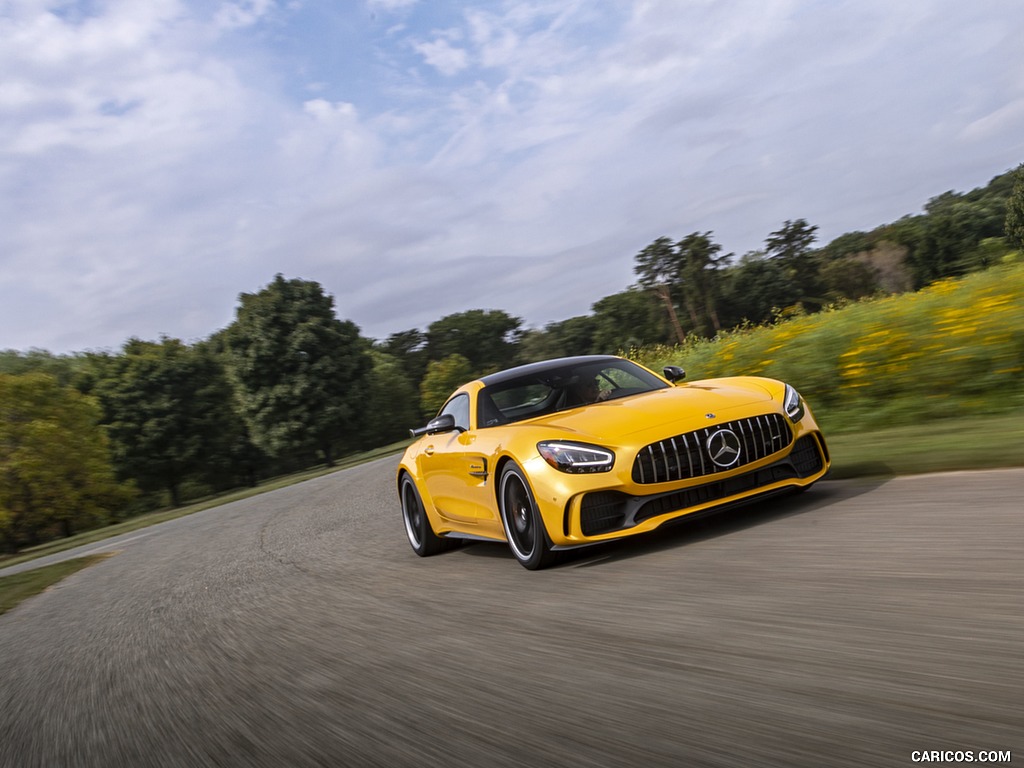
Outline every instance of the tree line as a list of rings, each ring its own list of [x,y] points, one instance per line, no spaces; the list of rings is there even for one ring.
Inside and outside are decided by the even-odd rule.
[[[966,194],[947,192],[929,201],[923,212],[865,232],[850,232],[816,248],[817,228],[803,219],[788,220],[766,238],[763,249],[742,255],[724,254],[712,232],[694,232],[679,239],[660,236],[632,257],[637,284],[595,302],[590,313],[532,329],[502,310],[471,309],[440,318],[425,329],[409,329],[380,340],[365,339],[352,321],[339,319],[333,300],[317,282],[277,276],[257,293],[241,295],[231,325],[192,345],[167,336],[154,342],[131,338],[116,352],[89,352],[58,356],[42,350],[0,352],[0,547],[9,551],[130,516],[320,464],[332,465],[340,455],[401,441],[409,428],[432,415],[454,387],[476,376],[522,362],[573,354],[610,353],[648,345],[680,343],[746,324],[761,324],[862,297],[914,290],[938,279],[986,268],[1024,247],[1024,165]]]

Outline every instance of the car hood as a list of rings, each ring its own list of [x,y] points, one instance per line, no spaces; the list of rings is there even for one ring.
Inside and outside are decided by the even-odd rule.
[[[661,434],[677,434],[729,420],[728,413],[735,409],[749,410],[751,406],[764,403],[763,412],[771,411],[772,396],[764,386],[749,380],[724,380],[704,381],[650,392],[573,409],[532,420],[523,424],[552,427],[574,433],[577,437],[610,440],[648,431],[655,431]],[[708,414],[714,414],[714,422],[708,422]]]

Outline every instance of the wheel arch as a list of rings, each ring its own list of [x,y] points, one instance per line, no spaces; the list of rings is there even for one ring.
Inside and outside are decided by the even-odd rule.
[[[402,485],[406,477],[412,482],[419,496],[426,515],[434,531],[440,533],[450,530],[444,523],[442,519],[435,509],[432,498],[414,471],[402,463],[396,474],[396,490],[401,500]]]
[[[500,479],[506,467],[510,464],[514,464],[520,468],[525,473],[521,464],[508,454],[504,454],[496,461],[493,475],[494,481],[492,485],[493,500],[495,505],[495,509],[500,513]]]

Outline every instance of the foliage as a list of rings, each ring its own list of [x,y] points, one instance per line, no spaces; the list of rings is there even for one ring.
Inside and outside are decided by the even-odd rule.
[[[407,377],[412,381],[417,383],[422,380],[428,361],[426,345],[427,339],[426,334],[416,328],[391,334],[384,342],[379,342],[374,345],[376,349],[398,362]]]
[[[841,234],[821,249],[821,256],[824,261],[836,260],[867,252],[873,249],[875,245],[874,238],[867,233],[858,231]]]
[[[771,233],[766,240],[766,252],[769,257],[775,259],[783,266],[790,281],[798,288],[802,300],[820,304],[819,299],[822,295],[822,286],[818,276],[819,262],[811,247],[816,239],[817,226],[809,225],[805,219],[786,220],[780,230]]]
[[[676,246],[680,261],[679,277],[684,305],[690,317],[694,331],[701,335],[709,335],[722,329],[717,309],[720,291],[719,271],[730,256],[720,256],[721,246],[711,240],[711,232],[694,232],[682,239]]]
[[[708,335],[719,330],[721,326],[717,308],[720,292],[720,271],[731,256],[720,256],[721,246],[711,240],[711,232],[694,232],[675,243],[665,237],[658,238],[635,256],[634,272],[639,276],[640,285],[653,292],[664,305],[677,340],[684,340],[684,331],[676,310],[676,301],[680,302],[688,316],[690,329],[701,335]]]
[[[964,193],[948,191],[929,200],[925,207],[926,215],[910,218],[902,223],[901,242],[909,246],[908,263],[915,277],[915,287],[920,287],[945,277],[962,275],[974,267],[970,258],[980,243],[987,238],[999,238],[1005,235],[1008,199],[1012,196],[1013,172],[1009,172],[993,179],[987,186]]]
[[[420,400],[423,413],[432,415],[438,412],[451,393],[458,387],[472,380],[475,376],[470,361],[458,354],[453,354],[440,361],[432,361],[428,366],[427,372],[420,386]]]
[[[597,318],[593,315],[581,315],[548,324],[543,330],[531,330],[524,332],[520,338],[517,360],[524,363],[566,356],[592,354],[596,348],[594,338],[597,328]]]
[[[15,350],[0,350],[0,374],[22,374],[32,372],[46,373],[52,376],[63,386],[71,385],[85,364],[84,356],[59,356],[44,350],[32,349],[25,353],[21,353]]]
[[[224,333],[230,372],[238,390],[240,408],[249,426],[254,441],[271,456],[319,452],[328,465],[333,463],[337,448],[352,448],[360,433],[365,380],[372,366],[368,346],[353,322],[336,319],[333,301],[316,282],[298,279],[286,280],[278,273],[274,281],[256,294],[242,294],[234,323]]]
[[[662,304],[667,314],[676,340],[681,343],[686,338],[676,310],[676,296],[678,292],[678,276],[681,266],[679,256],[672,241],[666,237],[659,237],[635,256],[634,273],[638,276],[640,285],[654,294]]]
[[[119,355],[101,354],[92,356],[94,382],[93,391],[102,404],[105,424],[112,439],[116,464],[122,477],[131,478],[145,491],[167,489],[174,507],[181,504],[181,484],[194,477],[213,480],[230,470],[231,460],[244,442],[244,428],[233,407],[233,392],[221,365],[208,350],[200,347],[189,347],[177,339],[163,338],[159,343],[130,338]]]
[[[475,309],[446,316],[432,323],[426,331],[426,344],[429,360],[439,361],[454,355],[459,355],[467,360],[473,370],[479,372],[492,371],[507,367],[516,359],[516,345],[521,334],[521,320],[500,310],[487,310]]]
[[[131,487],[116,482],[106,435],[98,426],[101,411],[92,399],[60,384],[51,376],[39,372],[20,375],[0,374],[0,534],[9,549],[23,542],[36,543],[44,531],[55,528],[67,537],[76,529],[105,522],[109,513],[131,497]]]
[[[801,296],[800,287],[789,277],[789,271],[781,261],[765,258],[759,253],[746,254],[740,266],[730,271],[725,281],[723,302],[726,314],[732,326],[748,323],[758,324],[768,322],[779,309],[795,304]]]
[[[776,325],[732,332],[685,347],[645,349],[632,353],[637,360],[657,370],[668,363],[683,366],[691,379],[731,375],[764,375],[788,381],[798,388],[830,429],[851,430],[958,415],[1006,412],[1024,404],[1024,265],[1009,264],[960,279],[945,279],[915,294],[865,301],[840,309],[799,318]]]
[[[664,315],[650,293],[636,288],[604,297],[593,305],[590,346],[582,353],[593,353],[612,354],[631,347],[665,340],[665,328]]]
[[[985,238],[996,237],[1002,234],[1005,215],[1003,206],[972,202],[957,194],[948,192],[931,200],[926,207],[928,214],[920,243],[911,260],[919,284],[926,284],[943,277],[959,275],[967,271],[966,256]]]
[[[1011,194],[1007,202],[1004,229],[1007,240],[1012,247],[1024,251],[1024,164],[1020,164],[1014,173],[1014,183]]]
[[[848,256],[826,262],[820,269],[819,276],[826,296],[833,301],[844,299],[859,299],[876,293],[880,287],[878,270],[865,260],[852,256]]]
[[[780,229],[771,233],[766,240],[766,252],[771,257],[780,259],[786,262],[796,263],[811,252],[811,247],[816,239],[817,226],[811,226],[804,218],[794,220],[786,220]]]
[[[416,388],[401,362],[395,358],[375,350],[372,354],[373,367],[367,379],[364,405],[366,417],[363,427],[364,433],[362,443],[366,446],[373,446],[395,442],[408,436],[408,429],[420,425],[421,416]]]

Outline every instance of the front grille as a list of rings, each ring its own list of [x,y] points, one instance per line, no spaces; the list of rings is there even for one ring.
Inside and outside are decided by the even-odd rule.
[[[790,455],[783,460],[751,472],[668,494],[664,494],[643,502],[637,510],[633,518],[636,523],[664,513],[723,499],[785,480],[808,477],[823,469],[822,456],[812,436],[807,435],[799,440]]]
[[[699,477],[729,470],[760,460],[789,446],[792,440],[792,432],[785,417],[781,414],[773,413],[720,424],[667,438],[647,446],[640,450],[633,464],[632,478],[635,483],[648,484],[675,481]],[[738,448],[738,456],[728,463],[720,457],[718,464],[709,449],[710,439],[723,431],[735,437],[735,444]],[[726,459],[733,454],[727,452]]]

